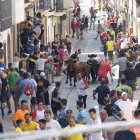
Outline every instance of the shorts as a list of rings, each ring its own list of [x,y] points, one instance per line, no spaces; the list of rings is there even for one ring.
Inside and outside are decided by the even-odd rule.
[[[22,93],[20,92],[18,92],[13,96],[15,104],[18,104],[19,99]]]
[[[108,56],[109,58],[113,58],[113,51],[108,51]]]
[[[76,29],[76,33],[79,34],[80,33],[80,29]]]
[[[11,94],[6,92],[7,91],[2,91],[0,97],[1,102],[7,102],[10,98]]]

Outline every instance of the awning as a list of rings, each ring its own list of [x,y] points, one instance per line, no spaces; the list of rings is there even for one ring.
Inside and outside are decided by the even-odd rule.
[[[58,17],[62,16],[67,13],[65,12],[55,12],[53,16]]]

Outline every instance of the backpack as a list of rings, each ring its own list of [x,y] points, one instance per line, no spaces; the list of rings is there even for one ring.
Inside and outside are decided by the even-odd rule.
[[[25,89],[24,93],[26,96],[30,96],[31,94],[31,89],[29,84],[27,84]]]

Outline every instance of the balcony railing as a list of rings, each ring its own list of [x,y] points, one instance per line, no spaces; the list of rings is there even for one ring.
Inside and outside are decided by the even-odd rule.
[[[73,7],[74,0],[56,0],[55,4],[55,8],[57,12],[60,11],[66,10],[72,7]]]
[[[51,0],[39,0],[36,5],[36,10],[47,10],[51,9],[52,5],[51,7]]]
[[[57,0],[55,4],[57,13],[59,11],[63,11],[64,9],[64,4],[63,0]]]

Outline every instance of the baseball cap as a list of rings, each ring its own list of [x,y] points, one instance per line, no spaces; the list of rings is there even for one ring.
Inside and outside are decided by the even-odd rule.
[[[127,93],[126,92],[122,92],[122,95],[120,96],[127,95]]]
[[[41,77],[45,77],[46,76],[44,72],[41,72],[40,75]]]
[[[74,112],[70,109],[69,109],[65,112],[68,113],[72,113]]]

